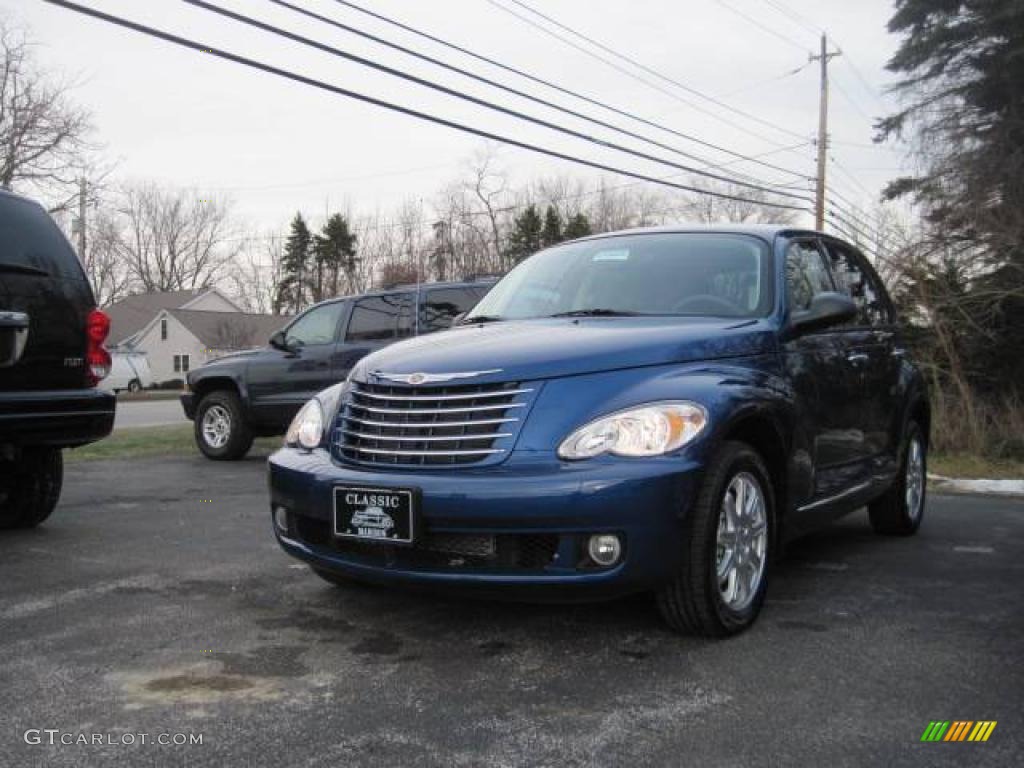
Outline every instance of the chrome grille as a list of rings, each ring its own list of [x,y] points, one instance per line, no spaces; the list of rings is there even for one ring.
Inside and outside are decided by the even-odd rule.
[[[352,383],[336,425],[334,443],[336,455],[339,459],[379,465],[420,466],[447,466],[473,464],[502,457],[510,448],[533,393],[533,388],[514,383],[444,386],[412,386],[400,384]]]

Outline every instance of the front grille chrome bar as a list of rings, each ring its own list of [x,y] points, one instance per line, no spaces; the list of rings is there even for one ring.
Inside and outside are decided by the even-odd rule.
[[[476,435],[471,434],[450,436],[389,436],[369,434],[343,429],[342,432],[348,435],[367,440],[397,442],[458,442],[490,440],[501,438],[511,437],[513,433],[491,433]]]
[[[373,427],[396,429],[422,429],[444,427],[460,427],[514,423],[520,419],[512,417],[508,418],[482,419],[466,421],[413,422],[387,422],[362,419],[353,416],[347,415],[343,417],[346,421],[362,425]]]
[[[422,415],[467,413],[474,412],[502,410],[527,407],[525,403],[511,403],[483,406],[468,406],[460,408],[420,409],[402,409],[382,408],[363,405],[350,401],[349,407],[374,413]],[[440,422],[434,426],[443,426],[445,422]]]
[[[345,445],[341,450],[383,455],[417,457],[473,456],[482,456],[505,453],[504,449],[453,450],[442,450],[436,451],[426,450],[420,451],[375,449],[359,446]]]
[[[514,396],[532,392],[532,389],[509,389],[489,392],[481,392],[460,394],[438,395],[388,395],[370,392],[363,390],[354,390],[353,394],[358,397],[365,397],[378,400],[412,402],[435,401],[452,401]]]

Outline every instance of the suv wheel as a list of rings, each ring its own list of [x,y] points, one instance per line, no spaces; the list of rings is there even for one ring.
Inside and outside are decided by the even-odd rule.
[[[38,450],[26,450],[14,464],[14,468],[5,481],[0,482],[0,529],[25,528],[35,527],[47,519],[53,511],[60,497],[63,479],[63,465],[62,454],[59,449],[42,449]]]
[[[127,389],[131,393],[138,393],[141,389],[141,385],[138,379],[134,379],[129,382]]]
[[[869,505],[869,520],[875,532],[880,534],[909,536],[916,532],[923,517],[927,480],[927,443],[920,428],[914,421],[908,425],[905,443],[903,447],[900,472],[889,491]]]
[[[711,637],[730,635],[744,630],[755,621],[765,597],[774,517],[774,494],[769,475],[760,456],[744,443],[727,441],[711,463],[696,502],[686,519],[682,544],[681,566],[673,581],[658,594],[659,609],[666,622],[677,631]]]
[[[236,460],[245,456],[252,444],[254,436],[244,418],[240,400],[234,392],[223,390],[218,390],[205,395],[200,402],[195,415],[194,424],[194,433],[197,446],[206,457],[215,460]]]

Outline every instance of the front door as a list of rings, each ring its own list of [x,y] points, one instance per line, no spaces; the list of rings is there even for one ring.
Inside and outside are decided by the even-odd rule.
[[[318,392],[337,382],[333,369],[338,343],[338,330],[346,308],[346,302],[339,301],[316,306],[295,319],[284,331],[288,350],[270,348],[253,357],[250,362],[247,376],[254,417],[258,423],[272,425],[286,425],[301,406]]]

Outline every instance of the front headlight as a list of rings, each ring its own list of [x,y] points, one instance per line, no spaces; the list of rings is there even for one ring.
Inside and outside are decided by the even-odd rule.
[[[558,454],[562,459],[575,460],[592,458],[606,453],[626,457],[650,457],[669,453],[689,443],[705,428],[708,419],[706,410],[698,404],[686,401],[664,401],[644,405],[610,414],[593,421],[574,431],[559,445]]]
[[[324,410],[318,398],[314,397],[305,404],[295,416],[286,434],[285,441],[286,445],[293,447],[299,447],[309,450],[315,449],[320,445],[323,433],[324,423]]]

